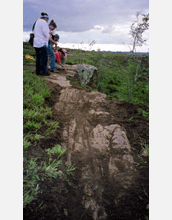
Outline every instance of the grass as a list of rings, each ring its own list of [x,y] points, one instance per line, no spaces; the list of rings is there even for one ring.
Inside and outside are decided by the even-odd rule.
[[[132,116],[129,120],[129,122],[133,122],[134,120]]]
[[[52,154],[57,154],[58,155],[58,159],[59,158],[65,153],[66,149],[62,150],[60,145],[56,144],[58,145],[55,145],[52,149],[48,149],[46,150],[49,156],[51,157]]]
[[[106,94],[109,98],[114,99],[112,98],[117,98],[122,101],[126,101],[135,104],[143,104],[149,107],[149,56],[143,57],[139,57],[138,60],[139,64],[137,82],[135,79],[137,64],[134,57],[130,55],[126,54],[108,53],[88,51],[68,49],[68,52],[73,54],[73,56],[68,56],[68,63],[73,64],[81,64],[83,63],[96,66],[98,70],[98,79],[95,79],[94,84],[98,90]]]
[[[144,115],[142,116],[148,119],[149,119],[149,112],[148,112],[141,108],[139,108],[138,111],[138,113]]]
[[[58,168],[59,164],[63,163],[62,162],[62,160],[55,160],[57,159],[52,160],[52,158],[49,158],[48,164],[47,165],[45,161],[42,162],[42,170],[45,171],[45,178],[46,176],[49,177],[54,178],[56,179],[59,175]],[[43,180],[45,179],[43,178],[42,178]]]
[[[33,133],[37,132],[40,128],[42,123],[46,120],[51,117],[51,108],[47,107],[43,107],[44,101],[45,101],[45,97],[49,97],[50,96],[50,92],[45,82],[40,78],[28,70],[24,70],[23,73],[23,114],[24,122],[23,129],[24,127],[24,132],[29,132]]]
[[[39,188],[39,183],[38,185],[39,178],[38,176],[36,166],[37,168],[36,159],[34,160],[31,158],[30,160],[26,160],[26,158],[24,158],[23,173],[23,207],[24,207],[31,202],[37,197],[37,195]]]
[[[51,108],[44,106],[45,98],[49,97],[51,94],[48,87],[43,79],[34,74],[29,70],[24,69],[23,72],[23,135],[23,207],[25,207],[37,198],[38,193],[40,189],[40,181],[43,181],[47,178],[59,178],[59,166],[64,163],[63,160],[63,156],[66,150],[66,149],[62,150],[60,145],[55,145],[52,149],[48,149],[45,152],[47,156],[45,160],[48,160],[48,162],[43,160],[42,162],[37,163],[37,158],[30,158],[29,152],[29,148],[34,148],[38,143],[41,135],[47,136],[48,135],[52,136],[57,129],[59,124],[56,118],[53,118],[52,115]],[[65,179],[67,179],[67,175],[70,175],[75,168],[73,167],[70,169],[64,165],[65,168],[63,172],[65,173]],[[43,135],[40,130],[40,128],[46,124],[47,129]],[[25,50],[28,55],[30,50]],[[33,63],[35,61],[29,61]],[[55,159],[52,157],[56,157]]]

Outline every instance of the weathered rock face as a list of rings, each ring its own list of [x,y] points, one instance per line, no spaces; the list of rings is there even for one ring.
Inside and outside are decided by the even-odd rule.
[[[127,138],[125,131],[120,125],[114,123],[110,124],[113,120],[113,116],[109,113],[104,111],[101,103],[105,102],[106,95],[99,92],[88,92],[74,88],[70,85],[69,81],[66,81],[65,76],[56,73],[46,79],[52,82],[59,84],[62,88],[58,102],[54,106],[54,110],[59,116],[59,117],[63,115],[64,121],[62,134],[63,138],[62,147],[67,149],[67,160],[76,166],[78,171],[77,180],[77,186],[73,187],[79,190],[82,197],[80,204],[85,207],[87,214],[91,216],[93,220],[105,219],[107,218],[106,205],[112,203],[116,205],[117,210],[122,200],[128,193],[133,184],[136,171],[134,166],[134,162],[131,153],[131,147]],[[95,70],[94,68],[87,72],[85,79],[82,74],[78,75],[83,83],[87,83]],[[80,73],[86,73],[85,70]]]
[[[81,83],[82,84],[88,84],[93,77],[93,76],[97,74],[97,68],[95,66],[84,64],[79,64],[81,65],[77,65],[77,67],[75,69],[77,77]]]
[[[45,79],[52,82],[53,83],[55,83],[61,86],[62,87],[70,87],[71,86],[69,81],[66,80],[66,77],[61,75],[57,73],[53,73],[55,74],[51,74],[51,76]]]
[[[106,95],[98,92],[87,92],[69,87],[62,90],[59,100],[54,106],[55,110],[59,115],[62,114],[66,116],[66,121],[68,121],[64,127],[63,132],[63,136],[64,142],[62,143],[62,147],[67,149],[67,159],[73,164],[75,164],[80,173],[78,181],[79,185],[76,187],[82,189],[82,204],[88,211],[89,215],[95,220],[106,219],[107,215],[105,208],[104,195],[106,190],[107,191],[113,192],[113,202],[118,206],[121,198],[133,184],[133,178],[135,171],[133,158],[131,154],[131,148],[125,132],[118,124],[109,124],[109,121],[112,121],[112,117],[108,112],[104,112],[101,103],[105,101]],[[96,121],[98,123],[91,123]]]
[[[115,199],[117,204],[121,196],[125,194],[125,190],[126,190],[131,186],[133,182],[134,162],[132,157],[130,154],[130,146],[127,138],[125,133],[119,125],[115,125],[103,126],[99,124],[92,129],[92,128],[87,120],[81,125],[76,118],[70,124],[65,136],[69,137],[67,142],[68,150],[68,159],[73,162],[71,163],[82,164],[81,168],[80,186],[83,190],[83,199],[82,203],[85,207],[91,211],[93,219],[106,219],[106,214],[105,209],[103,203],[103,193],[105,189],[105,182],[109,182],[116,192],[118,192]]]

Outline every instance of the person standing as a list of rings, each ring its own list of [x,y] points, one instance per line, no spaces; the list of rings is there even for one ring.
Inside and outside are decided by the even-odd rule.
[[[49,17],[47,13],[42,12],[41,15],[40,19],[37,20],[35,24],[34,31],[34,43],[33,45],[35,49],[36,55],[36,75],[49,76],[50,74],[47,69],[48,54],[47,51],[49,36],[49,28],[48,23]]]
[[[57,42],[59,39],[59,35],[55,34],[57,35],[53,35],[53,32],[57,26],[55,22],[53,21],[55,20],[51,20],[50,24],[49,22],[50,35],[48,45],[47,52],[48,50],[48,55],[50,58],[50,71],[53,72],[54,72],[55,68],[56,70],[55,63],[55,56],[53,46],[55,43],[55,51],[57,48]]]

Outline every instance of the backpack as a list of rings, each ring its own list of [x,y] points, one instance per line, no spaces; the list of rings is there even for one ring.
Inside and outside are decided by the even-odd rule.
[[[31,45],[32,46],[33,46],[34,34],[32,33],[30,33],[30,37],[29,42]],[[37,21],[37,19],[33,25],[32,30],[33,33],[35,27],[36,21]]]

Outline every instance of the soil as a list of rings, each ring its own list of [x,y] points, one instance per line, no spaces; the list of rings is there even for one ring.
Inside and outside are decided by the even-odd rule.
[[[87,91],[74,83],[69,84],[65,84],[65,76],[66,72],[60,70],[58,73],[54,73],[49,77],[44,77],[48,86],[51,91],[51,97],[46,99],[45,105],[52,108],[53,117],[59,121],[59,127],[55,133],[47,137],[43,137],[38,141],[32,142],[29,150],[28,157],[38,158],[37,161],[39,163],[43,160],[47,160],[46,155],[42,149],[50,148],[59,143],[64,148],[68,148],[63,160],[69,161],[76,166],[73,176],[69,177],[68,181],[62,181],[62,179],[47,179],[39,183],[40,191],[36,199],[26,206],[23,212],[24,216],[24,220],[34,219],[39,220],[45,219],[46,220],[91,220],[95,219],[118,220],[144,220],[149,214],[147,207],[149,203],[149,157],[145,156],[139,156],[142,152],[142,143],[149,144],[149,120],[137,113],[139,108],[146,110],[149,108],[141,104],[135,105],[127,102],[116,100],[110,100],[103,93]],[[113,148],[112,133],[108,129],[116,129],[124,135],[126,149],[117,148]],[[47,127],[41,127],[39,133],[43,135]],[[105,137],[104,132],[108,130],[109,139],[100,139]],[[30,69],[34,72],[34,67],[26,66],[24,67]],[[125,161],[126,156],[131,159],[130,163]],[[106,142],[108,146],[106,150],[100,146],[106,146]],[[98,128],[102,132],[96,133]],[[113,171],[118,168],[118,172]],[[69,76],[72,77],[70,72]]]

